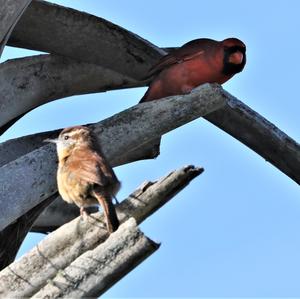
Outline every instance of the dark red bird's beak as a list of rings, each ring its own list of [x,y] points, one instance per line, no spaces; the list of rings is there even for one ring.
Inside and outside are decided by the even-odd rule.
[[[229,62],[235,64],[239,65],[240,64],[242,63],[244,56],[244,54],[242,52],[238,51],[233,53],[229,56]]]

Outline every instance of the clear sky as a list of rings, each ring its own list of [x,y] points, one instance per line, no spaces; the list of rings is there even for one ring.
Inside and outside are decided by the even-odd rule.
[[[141,225],[143,231],[152,239],[162,243],[160,249],[105,294],[104,298],[121,297],[300,297],[300,201],[298,185],[266,161],[233,138],[204,120],[196,120],[166,135],[163,139],[160,155],[157,159],[130,164],[114,169],[123,185],[118,198],[123,199],[144,180],[154,180],[183,165],[192,164],[205,167],[205,172],[169,203]],[[179,46],[190,40],[201,37],[207,37],[219,40],[233,36],[242,39],[247,46],[247,64],[243,72],[224,85],[225,89],[254,109],[296,140],[300,139],[299,97],[300,43],[299,36],[300,20],[299,16],[300,2],[296,0],[282,1],[198,1],[194,0],[178,1],[139,1],[135,0],[127,1],[68,1],[58,0],[54,2],[100,16],[128,29],[159,46]],[[138,88],[69,98],[53,102],[34,110],[24,117],[3,136],[0,141],[34,132],[99,121],[137,103],[147,89]],[[29,51],[17,50],[7,47],[0,61],[14,57],[35,54]],[[20,254],[24,253],[43,236],[31,233],[22,248]]]

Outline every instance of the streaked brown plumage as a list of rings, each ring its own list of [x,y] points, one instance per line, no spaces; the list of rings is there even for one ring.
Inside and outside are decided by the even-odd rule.
[[[147,91],[140,102],[150,101],[173,95],[185,94],[189,92],[194,88],[205,83],[216,83],[223,84],[237,73],[242,71],[246,62],[246,47],[243,42],[235,38],[229,38],[222,41],[217,41],[205,38],[201,38],[189,42],[165,56],[150,70],[149,75],[154,77]]]
[[[81,215],[86,215],[85,208],[96,204],[100,203],[103,209],[106,220],[106,224],[107,228],[110,233],[118,229],[119,223],[112,200],[120,188],[120,183],[111,167],[101,151],[100,147],[96,142],[89,128],[82,126],[75,126],[63,130],[59,135],[58,139],[52,140],[48,140],[56,143],[59,162],[57,174],[57,181],[59,193],[64,200],[70,203],[75,203],[80,209]]]

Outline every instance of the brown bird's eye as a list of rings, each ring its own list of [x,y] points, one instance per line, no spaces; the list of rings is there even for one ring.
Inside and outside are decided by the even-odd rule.
[[[67,134],[65,137],[64,135],[64,140],[68,140],[69,138],[69,136]]]

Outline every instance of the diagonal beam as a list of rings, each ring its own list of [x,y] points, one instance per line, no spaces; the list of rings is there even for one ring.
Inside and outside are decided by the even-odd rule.
[[[249,107],[226,92],[227,102],[225,106],[216,111],[209,114],[203,117],[241,142],[243,143],[292,179],[298,184],[300,184],[300,144],[287,135],[274,125]],[[65,207],[63,216],[57,212],[63,204],[60,199],[56,199],[53,203],[51,208],[45,210],[43,214],[36,221],[32,229],[33,231],[46,232],[50,231],[69,221],[74,215],[74,210],[70,207]],[[159,151],[159,145],[155,145],[152,150]],[[55,221],[50,220],[55,218]]]
[[[184,96],[173,96],[162,101],[145,103],[134,106],[101,122],[94,125],[94,131],[98,139],[102,146],[104,153],[113,166],[119,165],[128,162],[128,157],[132,158],[130,151],[140,148],[144,144],[188,122],[200,117],[224,106],[226,99],[225,100],[223,89],[216,85],[203,85],[189,94]],[[5,165],[0,168],[0,231],[13,221],[56,192],[56,181],[55,177],[56,167],[56,151],[54,145],[48,144],[33,151]]]
[[[29,297],[36,293],[50,279],[88,250],[92,250],[107,239],[108,234],[104,224],[104,216],[97,213],[88,218],[89,221],[84,221],[79,217],[61,227],[49,235],[28,253],[0,272],[0,295],[4,298],[18,298]],[[197,168],[193,166],[187,166],[172,172],[158,181],[145,183],[134,192],[117,207],[118,218],[123,222],[133,216],[138,224],[143,221],[166,203],[191,182],[196,177],[203,172],[203,168]]]
[[[288,176],[298,184],[300,184],[300,144],[294,140],[258,113],[228,93],[227,93],[227,101],[225,106],[220,109],[209,114],[203,117],[244,144],[261,156],[263,158]]]

